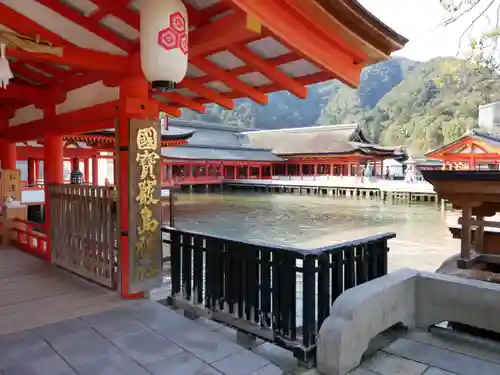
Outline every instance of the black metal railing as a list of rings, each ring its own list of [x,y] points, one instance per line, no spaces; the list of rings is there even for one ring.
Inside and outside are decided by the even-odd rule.
[[[318,331],[323,321],[328,317],[331,306],[338,296],[347,289],[387,274],[388,240],[395,237],[395,233],[387,233],[354,241],[311,250],[306,250],[238,241],[170,228],[163,228],[164,242],[170,249],[171,295],[169,302],[199,315],[203,315],[247,333],[277,344],[293,352],[296,358],[305,361],[311,360],[314,356]]]

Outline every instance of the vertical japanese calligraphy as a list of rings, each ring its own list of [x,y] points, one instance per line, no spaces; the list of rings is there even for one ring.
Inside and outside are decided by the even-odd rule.
[[[20,170],[16,170],[4,169],[3,172],[3,187],[4,197],[10,196],[13,200],[21,200],[20,177]]]
[[[132,292],[148,290],[158,285],[158,281],[161,281],[162,255],[161,230],[160,181],[161,155],[161,129],[158,121],[131,119],[130,122],[128,159],[129,163],[129,229],[128,236],[130,256],[130,288]]]
[[[149,259],[150,246],[155,245],[150,240],[161,224],[155,219],[152,211],[149,206],[160,202],[154,196],[158,183],[155,174],[156,165],[159,163],[160,155],[156,152],[158,148],[158,131],[153,127],[138,129],[136,140],[137,152],[136,159],[140,172],[138,186],[138,192],[136,199],[140,206],[140,224],[138,230],[139,237],[136,246],[136,252],[135,256],[138,267],[136,270],[136,280],[141,281],[157,276],[160,271],[156,265]]]

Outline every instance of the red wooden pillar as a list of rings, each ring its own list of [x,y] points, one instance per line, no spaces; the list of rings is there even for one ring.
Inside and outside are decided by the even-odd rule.
[[[258,170],[258,178],[260,181],[263,177],[262,172],[262,165],[259,165]]]
[[[299,176],[303,176],[303,166],[301,162],[299,162],[298,169],[299,169],[298,174]]]
[[[37,182],[42,178],[43,174],[43,172],[41,160],[36,160],[36,171],[37,181],[35,182],[39,183]]]
[[[90,182],[90,167],[89,158],[85,158],[84,161],[84,181],[88,183]]]
[[[36,185],[37,175],[37,165],[36,160],[32,158],[28,158],[27,161],[28,186],[30,187]]]
[[[141,74],[127,77],[121,82],[120,89],[120,102],[118,112],[118,119],[116,137],[117,152],[115,153],[118,157],[115,163],[115,174],[119,171],[119,177],[115,175],[115,185],[117,189],[120,220],[120,243],[119,248],[120,270],[120,288],[121,296],[128,299],[135,298],[144,298],[144,292],[132,292],[130,275],[134,261],[130,254],[129,238],[132,234],[131,230],[138,230],[131,227],[129,220],[130,210],[129,204],[135,201],[135,197],[132,197],[129,189],[130,183],[130,156],[129,152],[130,126],[132,120],[137,119],[152,120],[158,118],[159,112],[157,105],[149,97],[149,84]],[[158,162],[161,168],[161,159]]]
[[[247,163],[246,170],[246,179],[250,179],[251,177],[251,172],[252,172],[250,163]]]
[[[71,160],[71,165],[72,171],[80,170],[79,165],[80,167],[80,159],[76,157]]]
[[[144,92],[144,85],[148,84],[138,77],[137,79],[129,78],[124,80],[120,88],[120,106],[118,116],[119,121],[117,125],[118,129],[116,142],[119,155],[118,161],[115,159],[114,169],[115,175],[114,180],[118,193],[118,200],[120,220],[120,234],[121,238],[119,250],[120,268],[120,293],[123,298],[140,298],[145,297],[143,293],[132,294],[129,289],[130,283],[129,274],[131,266],[131,261],[129,251],[129,241],[128,237],[129,227],[129,201],[130,197],[129,186],[129,121],[135,115],[127,110],[127,102],[129,99],[136,99],[148,101],[148,94]],[[116,175],[119,169],[119,177]]]
[[[469,169],[471,170],[475,170],[476,168],[475,158],[474,157],[470,157],[469,164]]]
[[[17,169],[16,166],[17,157],[16,144],[0,138],[0,151],[1,169]]]
[[[233,170],[233,179],[238,179],[238,173],[239,165],[235,163],[233,167],[234,167]]]
[[[45,226],[50,233],[50,200],[48,188],[50,184],[59,184],[63,183],[63,140],[61,136],[50,135],[45,138],[44,147],[44,183],[45,205]],[[47,261],[50,261],[51,252],[47,250]]]
[[[99,174],[98,161],[98,157],[99,156],[95,155],[93,156],[92,157],[92,185],[97,186],[99,183]]]

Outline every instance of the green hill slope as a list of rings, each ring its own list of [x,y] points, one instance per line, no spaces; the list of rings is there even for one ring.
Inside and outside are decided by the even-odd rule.
[[[189,111],[184,112],[183,118],[220,122],[253,128],[270,129],[305,126],[320,124],[332,124],[360,122],[372,139],[388,145],[408,145],[413,152],[422,153],[439,146],[462,135],[468,128],[475,127],[477,116],[477,107],[481,104],[500,100],[500,78],[494,73],[485,70],[479,71],[467,67],[459,60],[447,58],[440,58],[421,63],[402,58],[396,58],[368,67],[362,72],[360,89],[353,90],[335,81],[310,86],[308,99],[300,100],[287,92],[272,93],[269,97],[269,105],[265,106],[258,105],[248,100],[238,100],[235,110],[229,111],[213,105],[208,107],[206,114],[202,115]],[[456,66],[461,66],[458,74]]]

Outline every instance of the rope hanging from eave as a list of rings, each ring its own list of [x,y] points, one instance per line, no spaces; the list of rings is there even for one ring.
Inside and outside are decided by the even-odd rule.
[[[14,77],[11,70],[9,62],[7,59],[6,54],[6,45],[2,43],[0,43],[0,88],[6,89],[8,85],[10,80]]]
[[[63,47],[55,47],[49,42],[42,40],[38,36],[34,38],[11,32],[3,30],[0,30],[0,44],[5,44],[9,48],[17,48],[28,52],[41,53],[49,54],[61,57],[63,54]]]

